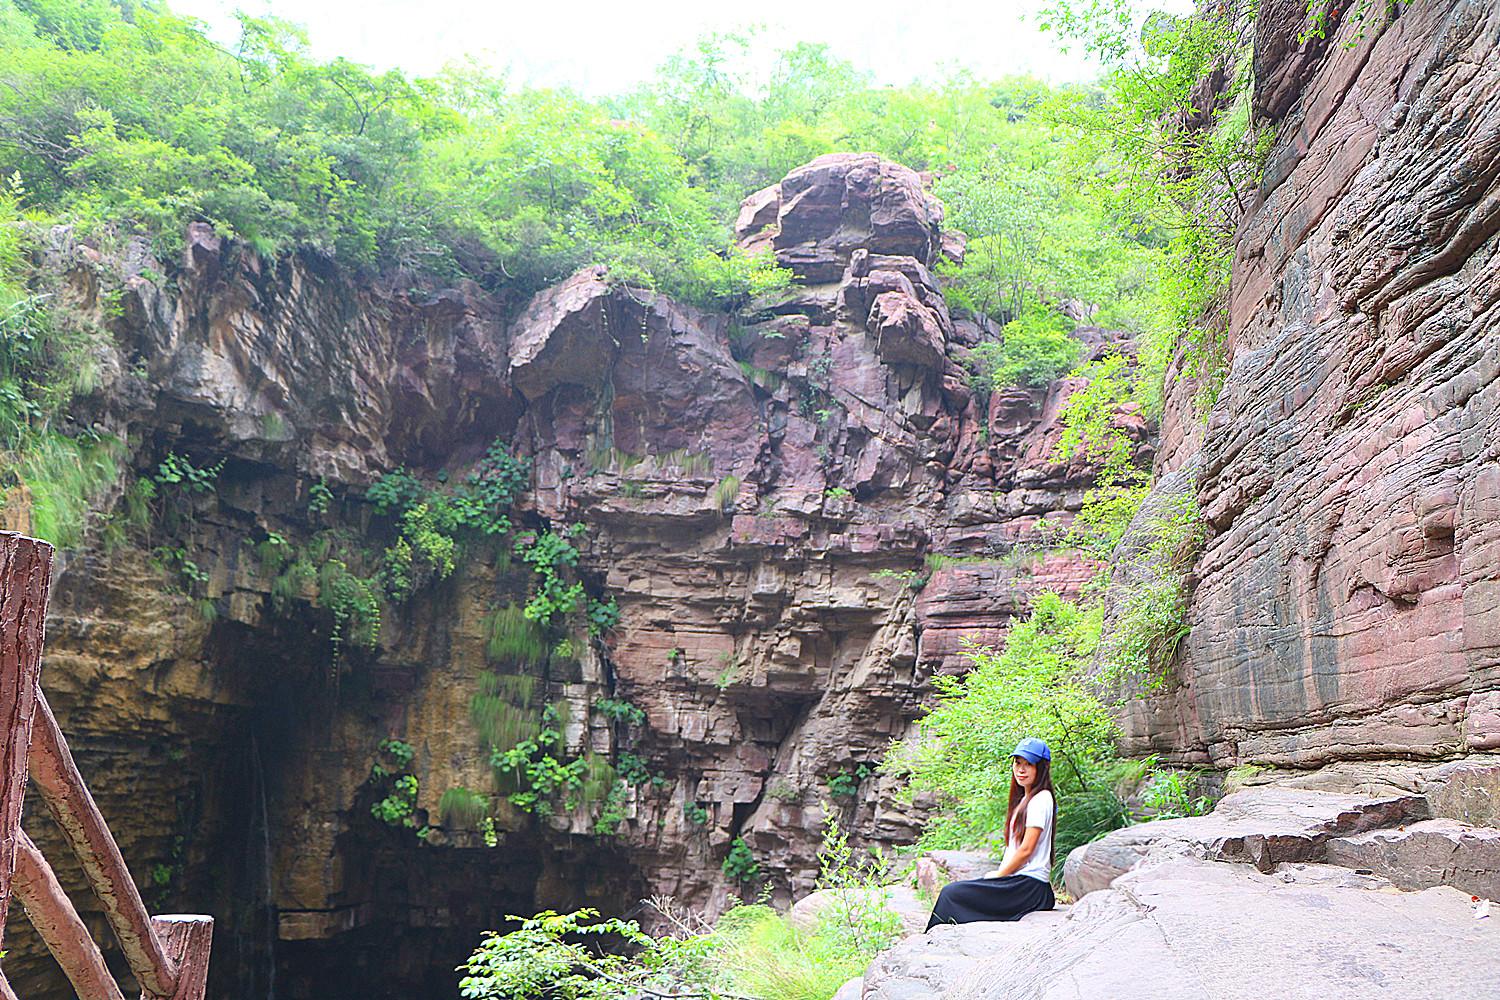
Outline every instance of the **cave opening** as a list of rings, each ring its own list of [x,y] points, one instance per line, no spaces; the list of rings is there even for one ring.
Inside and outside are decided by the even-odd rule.
[[[244,692],[246,702],[202,777],[212,788],[202,838],[190,844],[192,877],[183,887],[180,903],[207,909],[218,918],[209,995],[227,1000],[452,999],[457,993],[460,967],[488,931],[509,929],[511,916],[591,907],[610,915],[629,913],[646,893],[646,879],[626,848],[606,838],[567,832],[523,813],[487,847],[473,837],[418,837],[418,829],[439,819],[419,809],[412,825],[386,825],[370,811],[385,789],[369,775],[382,739],[410,728],[412,691],[433,679],[426,660],[360,661],[330,672],[317,621],[299,614],[251,629],[230,621],[216,624],[209,657],[223,675],[253,678]],[[463,741],[469,739],[467,717],[453,720]]]

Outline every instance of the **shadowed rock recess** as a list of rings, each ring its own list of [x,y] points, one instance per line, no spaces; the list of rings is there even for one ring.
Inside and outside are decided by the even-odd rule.
[[[128,464],[145,475],[172,453],[223,466],[212,491],[185,494],[189,512],[143,529],[99,533],[60,569],[43,680],[106,817],[157,910],[188,906],[217,915],[214,996],[318,998],[452,995],[455,965],[507,914],[588,905],[622,913],[653,892],[716,909],[738,888],[720,870],[732,837],[744,837],[781,902],[811,889],[825,802],[863,843],[910,842],[922,815],[893,806],[883,779],[860,772],[912,724],[931,673],[961,670],[960,639],[996,640],[1036,590],[1075,592],[1093,568],[1073,555],[1025,556],[1045,518],[1068,522],[1094,478],[1088,466],[1053,462],[1060,406],[1080,382],[975,395],[962,359],[981,331],[950,316],[932,267],[958,249],[917,173],[873,156],[825,156],[747,200],[738,235],[770,247],[797,275],[790,292],[732,315],[704,313],[584,270],[509,312],[481,289],[361,280],[312,255],[266,261],[195,226],[180,263],[152,262],[142,250],[111,260],[58,234],[52,256],[73,305],[108,325],[114,345],[82,418],[129,442]],[[492,790],[489,756],[468,709],[485,673],[490,612],[525,600],[525,568],[480,546],[452,575],[385,609],[377,646],[331,657],[328,612],[316,608],[314,581],[280,582],[257,549],[274,532],[290,549],[371,574],[382,543],[366,488],[398,465],[428,480],[464,474],[495,440],[532,461],[533,485],[515,515],[519,527],[580,523],[581,576],[591,595],[617,600],[621,620],[607,636],[539,666],[498,665],[536,678],[537,701],[562,703],[569,754],[634,752],[655,778],[629,791],[617,833],[600,837],[583,811],[542,821],[501,804],[494,849],[438,809],[446,789]],[[410,743],[427,842],[370,816],[384,789],[370,774],[387,737]],[[7,976],[27,1000],[67,996],[61,980],[23,924],[8,933]],[[626,727],[590,709],[602,697],[633,701],[647,719]],[[27,826],[46,850],[56,837],[32,809]],[[1126,343],[1098,329],[1083,334],[1099,350]],[[78,871],[62,871],[78,901],[88,904]],[[309,507],[321,479],[332,499]]]

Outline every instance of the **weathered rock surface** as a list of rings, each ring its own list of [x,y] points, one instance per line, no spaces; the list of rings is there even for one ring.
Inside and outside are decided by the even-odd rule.
[[[1396,830],[1377,830],[1346,838],[1337,838],[1328,842],[1326,856],[1330,863],[1354,869],[1367,869],[1403,889],[1418,889],[1442,885],[1448,885],[1485,899],[1500,899],[1500,830],[1492,827],[1475,827],[1452,820],[1436,819],[1414,823]]]
[[[1428,803],[1418,794],[1372,797],[1267,785],[1230,794],[1208,815],[1143,823],[1117,830],[1072,851],[1065,863],[1065,883],[1074,898],[1107,888],[1128,871],[1181,857],[1249,863],[1264,873],[1283,863],[1321,860],[1330,838],[1426,818]]]
[[[1284,865],[1268,875],[1245,866],[1181,859],[1126,875],[1111,890],[1093,893],[1074,907],[1068,921],[971,967],[962,980],[933,990],[914,989],[903,997],[946,997],[967,1000],[1126,1000],[1361,1000],[1376,995],[1404,1000],[1491,995],[1500,976],[1500,949],[1494,920],[1476,921],[1467,895],[1448,887],[1407,894],[1393,889],[1385,880],[1323,865]],[[977,933],[971,949],[982,947]]]
[[[978,969],[997,955],[1021,948],[1031,942],[1050,938],[1068,921],[1068,907],[1057,910],[1033,913],[1018,921],[937,926],[930,932],[908,938],[884,953],[871,964],[863,979],[863,1000],[917,1000],[921,998],[949,996]]]
[[[1229,312],[1231,371],[1201,434],[1183,428],[1193,417],[1170,410],[1163,424],[1164,467],[1177,469],[1194,450],[1201,470],[1197,496],[1212,532],[1193,570],[1192,626],[1179,667],[1182,685],[1133,716],[1131,748],[1221,764],[1252,762],[1308,767],[1339,759],[1445,755],[1495,746],[1500,679],[1500,302],[1495,295],[1500,233],[1500,7],[1456,0],[1411,5],[1361,31],[1351,17],[1328,43],[1297,44],[1306,5],[1279,0],[1263,4],[1256,25],[1256,106],[1278,130],[1260,191],[1237,233]]]

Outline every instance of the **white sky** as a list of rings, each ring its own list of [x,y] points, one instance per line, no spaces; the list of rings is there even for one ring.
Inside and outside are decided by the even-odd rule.
[[[592,96],[620,92],[649,77],[660,61],[707,33],[761,25],[768,49],[801,41],[828,43],[834,53],[873,73],[878,83],[903,84],[915,78],[932,79],[960,66],[983,78],[1029,73],[1057,83],[1093,77],[1095,68],[1078,56],[1061,54],[1055,38],[1041,33],[1027,17],[1039,0],[815,0],[728,4],[705,0],[367,0],[167,0],[172,10],[206,20],[220,42],[238,37],[231,14],[239,7],[253,14],[271,13],[307,27],[315,54],[324,59],[339,55],[381,70],[396,67],[421,76],[468,55],[497,70],[509,70],[512,82],[570,86]]]

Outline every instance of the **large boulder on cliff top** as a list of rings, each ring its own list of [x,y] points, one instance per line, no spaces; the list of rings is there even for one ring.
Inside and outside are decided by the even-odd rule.
[[[838,281],[853,251],[862,247],[873,253],[911,257],[930,265],[941,244],[941,205],[924,190],[919,173],[872,153],[837,153],[821,156],[788,174],[779,184],[750,195],[742,205],[736,228],[741,243],[758,242],[773,225],[771,244],[779,263],[792,269],[800,279],[812,283]]]

